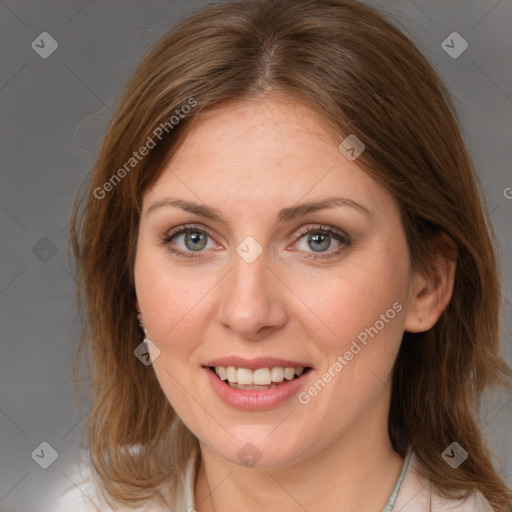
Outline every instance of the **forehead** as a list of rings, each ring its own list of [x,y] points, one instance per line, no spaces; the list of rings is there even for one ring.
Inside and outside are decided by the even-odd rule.
[[[354,162],[348,160],[338,149],[339,142],[327,122],[312,109],[301,102],[274,97],[257,100],[242,101],[211,109],[188,130],[178,149],[166,163],[159,178],[146,194],[145,202],[157,200],[167,193],[178,194],[191,199],[226,205],[237,203],[250,209],[267,209],[276,204],[295,203],[301,200],[312,200],[334,195],[352,196],[363,199],[375,205],[390,200],[390,194]]]
[[[269,160],[288,158],[292,159],[296,156],[307,153],[309,158],[320,157],[319,152],[334,144],[335,136],[329,132],[326,121],[309,107],[301,102],[281,97],[244,100],[217,107],[206,112],[193,126],[186,137],[187,145],[184,151],[180,151],[180,158],[191,156],[203,156],[222,158],[230,162],[246,162],[241,168],[256,167],[258,162],[265,163]]]

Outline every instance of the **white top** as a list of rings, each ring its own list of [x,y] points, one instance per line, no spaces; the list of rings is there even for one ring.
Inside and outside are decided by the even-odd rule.
[[[410,449],[405,458],[401,473],[386,506],[382,512],[495,512],[481,493],[476,490],[466,501],[460,500],[447,500],[439,496],[435,491],[430,481],[418,473],[416,454]],[[114,512],[99,498],[88,466],[82,463],[74,468],[74,473],[68,475],[74,483],[60,493],[55,512]],[[180,490],[175,497],[171,508],[164,509],[157,505],[149,505],[145,508],[136,510],[140,512],[194,512],[195,461],[198,453],[193,453],[189,459]],[[130,508],[120,509],[115,512],[133,512]]]

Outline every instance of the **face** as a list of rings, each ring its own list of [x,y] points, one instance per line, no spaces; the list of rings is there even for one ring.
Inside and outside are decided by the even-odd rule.
[[[304,104],[277,98],[245,102],[214,109],[192,129],[155,184],[144,194],[135,265],[136,295],[147,333],[160,352],[152,367],[169,402],[204,447],[239,465],[246,455],[260,457],[259,465],[282,466],[314,456],[345,439],[361,442],[376,428],[387,433],[390,374],[404,330],[411,293],[411,271],[407,246],[398,206],[390,193],[341,153],[322,120]]]

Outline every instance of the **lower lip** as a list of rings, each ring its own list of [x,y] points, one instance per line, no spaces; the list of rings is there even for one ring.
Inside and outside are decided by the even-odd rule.
[[[304,385],[307,377],[311,371],[307,371],[297,378],[271,389],[259,391],[253,390],[243,390],[232,388],[218,377],[215,373],[208,368],[203,367],[213,389],[222,401],[226,404],[232,407],[244,410],[261,410],[273,408],[285,402],[297,394]]]

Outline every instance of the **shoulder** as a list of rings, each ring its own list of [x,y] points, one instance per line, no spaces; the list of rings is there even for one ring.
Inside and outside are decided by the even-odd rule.
[[[449,501],[438,496],[434,495],[432,499],[433,506],[432,510],[435,512],[437,511],[458,512],[495,512],[485,497],[479,491],[475,491],[471,496],[464,500]]]
[[[480,491],[475,491],[465,499],[450,500],[440,496],[431,482],[418,472],[418,462],[415,454],[412,452],[409,459],[407,468],[404,475],[403,481],[398,494],[393,511],[408,512],[423,512],[427,511],[436,512],[495,512],[486,499]]]
[[[62,471],[66,477],[66,483],[57,492],[54,512],[134,512],[134,509],[126,507],[112,509],[101,497],[101,493],[98,491],[99,487],[91,472],[91,467],[88,461],[86,452],[82,450],[78,461],[66,471]],[[141,512],[163,512],[160,506],[155,505],[151,505],[143,509],[136,509]]]
[[[57,491],[56,504],[55,512],[66,512],[72,510],[75,512],[110,512],[103,502],[101,504],[96,492],[96,487],[92,477],[89,465],[82,460],[63,472],[66,478],[66,482],[64,486]]]

